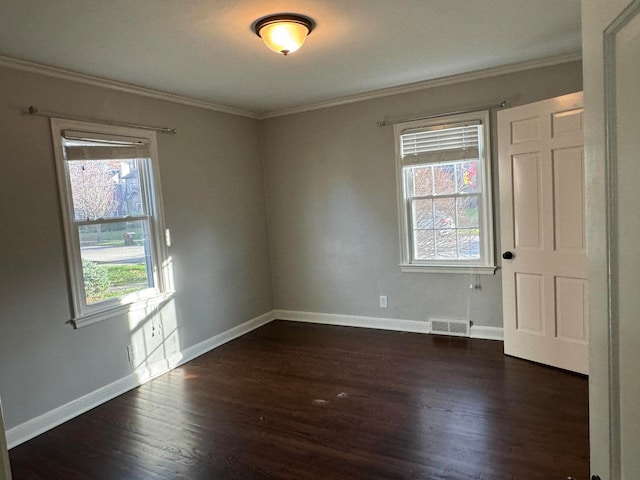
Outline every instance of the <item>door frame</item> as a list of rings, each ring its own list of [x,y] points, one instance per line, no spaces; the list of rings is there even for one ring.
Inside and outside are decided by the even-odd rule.
[[[605,155],[605,191],[606,207],[605,211],[606,231],[605,235],[607,284],[607,329],[608,359],[609,427],[610,444],[609,449],[609,462],[611,479],[621,477],[621,420],[620,351],[619,292],[618,285],[619,263],[617,247],[619,236],[617,181],[618,175],[617,128],[617,105],[616,38],[618,33],[640,13],[640,0],[634,0],[625,8],[605,30],[603,36],[604,85]]]

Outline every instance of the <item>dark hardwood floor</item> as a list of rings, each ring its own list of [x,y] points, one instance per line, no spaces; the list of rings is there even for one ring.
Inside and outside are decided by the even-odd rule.
[[[588,401],[587,378],[504,356],[500,342],[275,321],[11,450],[14,480],[253,479],[479,479],[565,480],[569,475],[579,480],[588,479]]]

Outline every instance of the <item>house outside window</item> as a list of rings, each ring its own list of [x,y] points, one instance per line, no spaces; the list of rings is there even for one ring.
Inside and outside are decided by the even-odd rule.
[[[73,308],[72,319],[77,327],[92,323],[126,311],[137,305],[144,305],[165,299],[170,293],[170,281],[166,272],[167,252],[161,196],[155,132],[144,130],[93,124],[52,118],[51,123],[65,233]]]
[[[396,146],[396,160],[402,260],[400,269],[411,272],[495,273],[489,134],[489,112],[483,111],[424,120],[399,123],[394,126]]]

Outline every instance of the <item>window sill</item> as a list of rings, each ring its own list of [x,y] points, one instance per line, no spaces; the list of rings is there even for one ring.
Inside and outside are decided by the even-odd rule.
[[[498,267],[496,266],[478,266],[456,265],[427,265],[405,264],[401,264],[400,267],[401,271],[407,273],[426,273],[430,274],[435,273],[460,274],[471,274],[494,275]]]
[[[155,309],[163,305],[173,297],[175,292],[165,292],[146,298],[137,300],[132,302],[114,306],[97,312],[89,313],[71,319],[71,324],[77,329],[83,327],[111,318],[121,315],[125,315],[143,309]]]

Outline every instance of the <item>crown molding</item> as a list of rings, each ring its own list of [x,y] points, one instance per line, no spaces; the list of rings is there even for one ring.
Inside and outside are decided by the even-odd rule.
[[[59,68],[2,55],[0,55],[0,66],[43,75],[109,89],[148,97],[185,105],[233,115],[255,119],[259,119],[259,115],[255,113],[206,101],[153,89],[116,81]]]
[[[238,116],[261,120],[332,107],[443,86],[539,68],[582,60],[581,51],[542,59],[516,63],[422,81],[394,87],[385,88],[332,100],[263,113],[252,112],[197,99],[121,82],[84,74],[46,65],[6,56],[0,55],[0,66],[77,82],[90,85],[172,102],[185,105]]]
[[[582,59],[581,51],[575,53],[567,54],[511,64],[442,77],[399,86],[386,88],[327,101],[265,113],[257,117],[261,120],[332,107],[374,99],[438,87],[507,74],[577,61]]]

